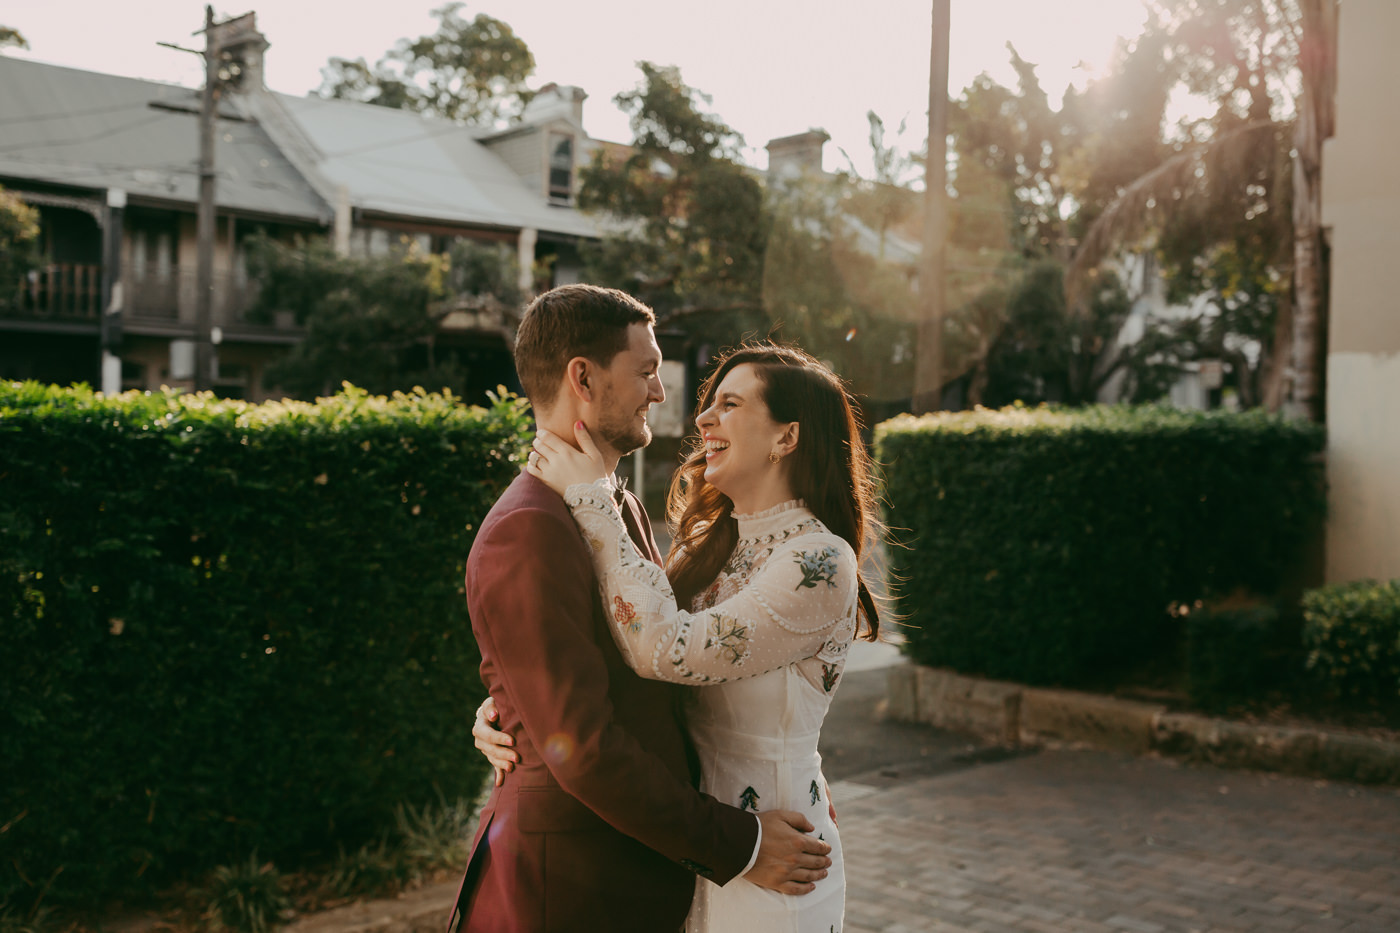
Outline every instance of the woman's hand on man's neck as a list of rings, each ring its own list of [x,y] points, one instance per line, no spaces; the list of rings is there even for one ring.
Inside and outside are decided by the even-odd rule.
[[[611,446],[600,439],[596,431],[592,431],[592,426],[586,413],[580,410],[582,406],[562,404],[544,413],[536,412],[536,425],[538,430],[545,430],[577,449],[573,426],[576,421],[582,420],[588,426],[600,453],[603,457],[605,467],[609,475],[616,471],[620,456]]]

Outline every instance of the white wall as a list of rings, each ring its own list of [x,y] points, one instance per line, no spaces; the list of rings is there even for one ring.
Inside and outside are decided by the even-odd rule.
[[[1332,248],[1329,348],[1327,374],[1328,474],[1330,497],[1326,573],[1329,582],[1366,578],[1400,578],[1400,287],[1395,272],[1400,253],[1400,176],[1393,164],[1400,145],[1400,59],[1393,46],[1400,33],[1400,4],[1392,0],[1346,0],[1340,7],[1338,94],[1336,135],[1324,148],[1324,221],[1329,228]]]

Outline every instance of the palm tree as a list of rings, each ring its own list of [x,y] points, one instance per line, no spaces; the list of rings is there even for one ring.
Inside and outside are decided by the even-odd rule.
[[[1236,68],[1235,89],[1253,98],[1246,119],[1232,119],[1224,104],[1213,135],[1205,141],[1186,147],[1128,185],[1084,233],[1065,277],[1067,307],[1082,313],[1086,288],[1099,264],[1123,246],[1162,226],[1164,209],[1180,210],[1184,199],[1192,196],[1225,203],[1238,202],[1257,173],[1257,158],[1263,139],[1291,140],[1291,235],[1283,240],[1282,263],[1291,266],[1291,301],[1281,301],[1274,329],[1271,358],[1264,375],[1261,401],[1270,409],[1284,408],[1296,416],[1323,421],[1323,375],[1327,309],[1327,254],[1322,232],[1320,178],[1322,141],[1332,134],[1334,121],[1337,0],[1176,0],[1176,8],[1203,21],[1211,14],[1217,27],[1233,14],[1251,19],[1260,36],[1269,28],[1280,32],[1282,52],[1271,62],[1260,56],[1258,71],[1296,67],[1300,79],[1293,120],[1283,120],[1270,110],[1262,74],[1247,82],[1239,57],[1230,64]],[[1218,55],[1219,45],[1206,45]],[[1196,249],[1213,245],[1199,241]],[[1208,214],[1212,205],[1197,209]]]
[[[1338,0],[1297,0],[1300,13],[1298,44],[1302,88],[1294,131],[1294,297],[1292,413],[1321,423],[1325,418],[1324,389],[1326,331],[1328,316],[1328,259],[1321,221],[1321,162],[1323,141],[1334,134],[1335,119]]]

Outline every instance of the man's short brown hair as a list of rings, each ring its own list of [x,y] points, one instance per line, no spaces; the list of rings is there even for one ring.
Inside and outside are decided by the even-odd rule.
[[[603,367],[628,346],[628,328],[635,323],[655,324],[655,314],[645,304],[620,290],[582,284],[559,286],[538,296],[526,309],[517,333],[514,351],[515,364],[522,387],[536,410],[550,407],[555,401],[569,361],[576,357],[583,357]]]

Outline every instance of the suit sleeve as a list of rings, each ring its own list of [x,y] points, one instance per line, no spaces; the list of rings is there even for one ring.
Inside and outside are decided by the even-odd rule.
[[[613,722],[607,665],[593,634],[592,608],[596,582],[577,530],[568,517],[536,509],[520,509],[502,518],[476,545],[484,549],[467,584],[473,589],[473,620],[496,679],[560,787],[586,805],[610,825],[693,871],[705,868],[705,875],[721,885],[745,869],[755,849],[759,828],[755,817],[694,790]]]

